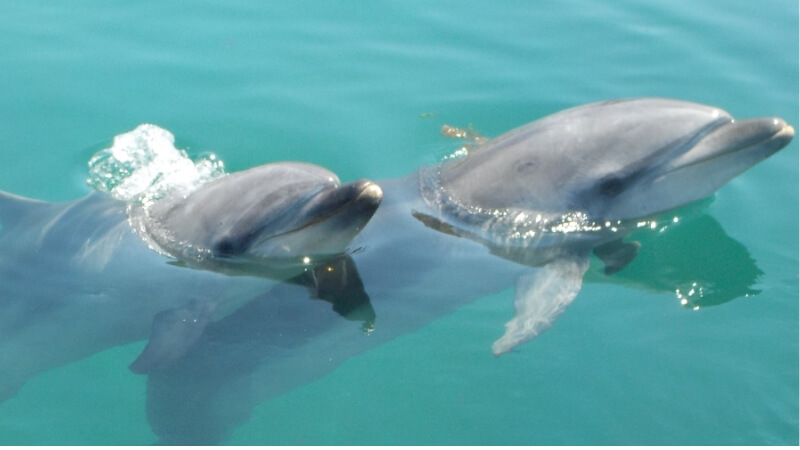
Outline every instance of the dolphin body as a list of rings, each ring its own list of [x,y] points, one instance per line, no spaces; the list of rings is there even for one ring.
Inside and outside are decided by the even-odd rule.
[[[382,195],[380,188],[366,179],[341,185],[336,175],[318,166],[300,163],[274,163],[226,176],[189,192],[176,192],[147,206],[126,203],[99,192],[74,202],[51,204],[0,192],[0,401],[11,397],[26,380],[47,369],[72,362],[111,347],[151,337],[141,356],[130,365],[134,372],[143,373],[168,367],[197,342],[209,322],[218,320],[286,278],[294,277],[343,252],[376,210]]]
[[[604,263],[606,275],[621,271],[639,254],[640,244],[623,240],[654,216],[707,197],[733,177],[789,144],[795,131],[779,118],[736,120],[718,108],[674,100],[648,98],[597,103],[562,111],[510,132],[473,149],[464,158],[447,160],[439,166],[424,168],[404,178],[379,182],[385,197],[372,219],[352,242],[348,258],[332,261],[276,287],[205,330],[197,345],[171,367],[148,374],[148,420],[163,444],[217,443],[229,436],[256,404],[325,375],[352,356],[420,328],[478,298],[515,286],[515,314],[491,349],[498,356],[546,331],[578,294],[593,253]],[[358,306],[342,317],[327,315],[321,302],[309,302],[309,297]],[[361,327],[344,319],[362,321]],[[753,281],[759,269],[752,267]],[[744,262],[752,264],[744,251]]]
[[[623,269],[638,253],[638,244],[621,241],[638,223],[663,212],[706,198],[737,175],[786,146],[794,136],[794,129],[778,118],[736,120],[718,108],[686,102],[662,99],[638,99],[592,104],[563,111],[503,135],[460,160],[440,168],[431,176],[429,193],[422,194],[436,211],[431,220],[444,224],[438,228],[484,243],[495,254],[541,269],[516,281],[515,317],[506,324],[506,332],[491,348],[497,356],[549,329],[553,321],[578,294],[591,251],[606,263],[607,274]]]

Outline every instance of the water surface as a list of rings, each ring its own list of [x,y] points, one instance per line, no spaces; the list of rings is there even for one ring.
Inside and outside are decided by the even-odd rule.
[[[167,128],[190,154],[217,153],[231,172],[278,160],[304,160],[328,167],[346,181],[364,177],[378,180],[402,176],[451,152],[457,143],[440,135],[442,124],[473,128],[485,136],[494,136],[559,109],[610,98],[663,95],[718,106],[738,117],[777,115],[798,126],[798,11],[797,2],[705,1],[646,2],[627,0],[606,4],[579,0],[542,2],[379,1],[355,5],[342,1],[269,3],[250,0],[179,3],[81,0],[64,4],[36,0],[0,5],[0,115],[0,189],[50,201],[67,201],[86,194],[87,161],[116,136],[147,122]],[[511,290],[481,299],[423,329],[352,359],[324,378],[262,404],[228,442],[244,444],[798,444],[798,140],[722,189],[705,208],[699,224],[660,247],[658,237],[643,237],[643,256],[615,278],[593,277],[553,329],[515,353],[494,359],[489,349],[511,313]],[[30,381],[16,397],[0,405],[0,444],[148,444],[156,440],[145,419],[145,379],[126,370],[145,343],[134,343],[50,371]],[[666,288],[655,289],[666,261],[678,260],[691,273],[720,280],[714,301],[696,310]]]

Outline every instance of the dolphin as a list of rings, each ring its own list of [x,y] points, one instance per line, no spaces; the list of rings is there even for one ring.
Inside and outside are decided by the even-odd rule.
[[[375,212],[383,196],[380,187],[366,179],[342,184],[334,173],[313,164],[286,162],[269,164],[219,178],[190,191],[176,191],[148,204],[125,203],[104,193],[94,193],[73,202],[53,204],[0,192],[0,401],[13,396],[26,380],[45,370],[81,359],[106,348],[149,338],[149,343],[129,368],[138,374],[163,369],[178,359],[200,338],[207,323],[220,319],[284,279],[297,276],[342,253]]]
[[[652,223],[673,222],[674,209],[706,198],[738,174],[786,146],[793,139],[794,129],[779,118],[736,120],[719,108],[670,99],[644,98],[590,104],[556,113],[475,147],[459,158],[449,158],[436,167],[426,167],[405,177],[378,182],[384,194],[381,205],[363,230],[353,240],[346,259],[333,260],[278,286],[222,320],[210,324],[194,347],[171,367],[148,374],[148,421],[163,444],[217,443],[228,437],[256,404],[326,375],[352,356],[420,328],[481,297],[514,287],[514,315],[503,334],[490,346],[494,355],[502,355],[546,331],[579,293],[593,254],[603,267],[604,276],[622,274],[640,253],[641,243],[627,239],[633,234],[647,233]],[[698,278],[691,274],[679,280],[669,276],[654,281],[654,289],[673,291],[678,283]],[[308,298],[355,306],[340,316],[327,315],[324,304]],[[724,250],[752,265],[746,251],[716,246],[708,251]],[[692,230],[690,222],[708,227],[707,220],[680,220],[673,228]],[[669,232],[642,239],[645,244],[668,238]],[[734,287],[731,296],[748,294],[749,285]],[[752,284],[759,270],[753,267],[747,280]]]
[[[422,196],[434,213],[413,213],[440,229],[481,242],[496,254],[540,269],[516,280],[515,317],[506,324],[506,333],[492,345],[495,355],[505,353],[545,331],[577,295],[592,252],[606,263],[608,274],[622,269],[638,254],[638,244],[621,241],[641,222],[658,214],[706,198],[737,175],[786,146],[794,136],[794,129],[779,117],[736,120],[719,108],[676,100],[647,98],[601,102],[566,110],[510,132],[469,153],[465,158],[446,164],[424,176]]]

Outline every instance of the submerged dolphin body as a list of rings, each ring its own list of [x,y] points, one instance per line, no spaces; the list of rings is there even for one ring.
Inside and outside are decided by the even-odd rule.
[[[42,371],[77,360],[107,348],[151,337],[147,347],[130,368],[137,373],[167,368],[199,339],[206,324],[226,315],[281,280],[295,276],[342,252],[375,212],[382,195],[380,188],[366,180],[341,185],[334,174],[317,166],[300,163],[276,163],[229,175],[207,184],[190,193],[175,193],[147,207],[119,201],[98,192],[71,203],[51,204],[0,193],[0,400],[12,396],[26,380]]]
[[[480,297],[515,286],[515,315],[491,349],[499,355],[543,332],[578,294],[593,251],[606,265],[606,274],[622,270],[638,254],[639,244],[622,240],[651,216],[706,197],[731,178],[790,143],[794,130],[779,119],[734,120],[722,110],[692,103],[659,99],[639,99],[587,105],[557,113],[490,141],[458,160],[449,160],[438,167],[424,169],[405,178],[380,182],[385,200],[364,230],[354,239],[351,259],[317,267],[314,276],[293,278],[293,284],[282,284],[223,320],[210,325],[197,344],[185,357],[167,369],[148,375],[148,420],[163,443],[213,443],[225,439],[247,416],[254,405],[327,374],[350,357],[422,327]],[[307,301],[307,287],[313,297],[334,301],[349,298],[353,304],[370,303],[374,327],[367,337],[362,328],[325,314],[320,303]]]

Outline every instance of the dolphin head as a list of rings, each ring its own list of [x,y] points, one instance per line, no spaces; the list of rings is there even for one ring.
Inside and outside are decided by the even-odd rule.
[[[725,111],[705,105],[666,99],[633,99],[592,104],[565,110],[510,132],[473,151],[464,159],[445,165],[441,171],[441,186],[462,204],[495,210],[522,209],[555,216],[570,212],[580,212],[595,220],[627,220],[646,217],[705,198],[734,177],[787,145],[794,136],[794,129],[779,118],[735,120]]]
[[[175,195],[162,199],[147,210],[146,233],[166,253],[183,260],[201,260],[234,264],[269,265],[271,261],[302,261],[306,263],[317,258],[342,254],[350,242],[372,217],[383,196],[379,186],[367,180],[360,180],[342,185],[335,174],[321,167],[305,163],[286,162],[265,165],[227,176],[202,186],[187,196]]]

